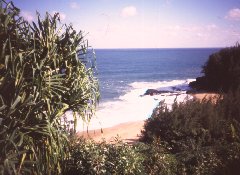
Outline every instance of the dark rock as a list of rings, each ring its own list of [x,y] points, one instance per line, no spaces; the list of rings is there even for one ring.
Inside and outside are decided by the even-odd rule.
[[[154,89],[148,89],[145,93],[144,95],[152,95],[150,96],[154,95],[159,94],[159,91]]]
[[[181,89],[177,87],[172,87],[173,91],[181,91]]]
[[[205,90],[208,89],[208,83],[205,77],[198,77],[197,76],[196,81],[190,82],[189,85],[191,88],[197,91],[201,90]]]
[[[165,93],[173,92],[171,91],[157,90],[155,89],[149,89],[143,94],[146,95],[151,95],[151,96],[160,94]]]

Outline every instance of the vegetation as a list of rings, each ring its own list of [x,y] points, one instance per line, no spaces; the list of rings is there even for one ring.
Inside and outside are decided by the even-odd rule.
[[[160,104],[155,110],[150,118],[146,121],[142,135],[141,141],[154,145],[157,139],[159,143],[159,148],[164,149],[167,154],[175,159],[176,161],[170,161],[171,166],[178,168],[172,169],[171,174],[238,174],[240,170],[239,168],[240,160],[240,112],[239,108],[240,102],[240,92],[238,91],[227,95],[222,98],[217,99],[216,104],[212,103],[212,99],[202,101],[190,100],[180,104],[175,103],[170,111],[164,104]],[[160,163],[156,163],[155,167]]]
[[[161,142],[155,141],[151,144],[138,143],[131,145],[123,143],[117,138],[114,142],[108,143],[104,141],[97,143],[92,140],[87,140],[80,138],[73,138],[70,148],[70,152],[71,156],[68,160],[66,164],[66,170],[63,174],[71,174],[75,175],[80,174],[118,174],[134,175],[136,174],[143,175],[147,174],[151,175],[160,174],[175,174],[177,171],[177,162],[175,156],[167,152],[164,147],[159,144]]]
[[[74,114],[74,123],[76,126],[77,114],[85,120],[89,120],[94,111],[98,96],[98,85],[94,75],[93,58],[82,32],[78,33],[70,25],[61,25],[58,13],[53,16],[47,13],[43,20],[37,14],[37,22],[29,23],[19,16],[19,9],[14,6],[13,3],[7,3],[3,0],[0,3],[0,109],[0,174],[60,174],[64,169],[64,160],[69,157],[69,144],[68,137],[69,133],[68,120],[63,117],[65,112],[71,110]]]
[[[240,45],[224,49],[210,56],[208,61],[203,68],[204,77],[198,78],[196,82],[191,84],[196,89],[224,91],[228,93],[212,101],[206,99],[202,101],[191,100],[181,103],[174,103],[170,111],[162,101],[147,121],[142,132],[141,143],[133,145],[128,145],[118,141],[109,144],[105,142],[98,143],[73,136],[78,116],[88,122],[94,112],[99,95],[98,84],[95,78],[94,55],[90,50],[82,32],[77,33],[71,25],[61,25],[58,13],[53,16],[47,13],[44,19],[37,15],[37,22],[29,23],[19,16],[19,10],[11,3],[0,0],[0,133],[0,174],[146,174],[216,174],[220,175],[229,174],[237,174],[240,170],[240,91],[239,87],[240,69]],[[69,121],[64,115],[68,110],[73,112],[73,121]],[[69,126],[73,123],[73,131]]]
[[[138,143],[137,146],[143,157],[143,165],[145,172],[145,174],[152,175],[160,174],[167,175],[172,175],[177,173],[177,161],[175,155],[169,153],[165,146],[163,145],[162,144],[159,139],[154,139],[153,142],[149,143]]]
[[[215,174],[220,175],[235,174],[239,174],[240,154],[240,85],[240,46],[238,43],[236,46],[220,50],[220,51],[211,55],[206,63],[203,67],[204,76],[197,78],[197,81],[189,85],[198,90],[203,90],[219,92],[226,92],[225,94],[214,99],[205,99],[202,101],[194,100],[190,100],[180,103],[174,103],[170,111],[162,101],[154,111],[151,117],[146,122],[142,134],[141,141],[148,144],[153,151],[148,159],[153,161],[148,161],[149,170],[152,170],[153,174],[159,174],[164,161],[158,161],[164,156],[169,158],[164,169],[169,171],[162,174]]]
[[[76,138],[72,140],[70,148],[71,156],[67,162],[67,168],[65,172],[66,175],[69,174],[73,175],[86,174],[92,175],[99,174],[99,175],[106,174],[127,174],[131,175],[140,174],[144,174],[143,157],[139,151],[138,147],[122,143],[117,138],[114,143],[108,144],[104,141],[100,143],[96,143],[92,140],[76,139]]]
[[[195,82],[190,83],[190,86],[198,90],[214,91],[227,92],[230,90],[234,91],[240,87],[240,46],[237,42],[236,46],[231,47],[223,49],[222,49],[218,52],[211,55],[210,56],[208,60],[204,66],[202,71],[205,75],[202,77],[198,77]]]

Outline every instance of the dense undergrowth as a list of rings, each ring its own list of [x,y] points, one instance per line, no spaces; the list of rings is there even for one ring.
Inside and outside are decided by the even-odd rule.
[[[92,175],[99,174],[124,174],[133,175],[140,174],[138,175],[155,174],[173,174],[177,173],[177,161],[174,155],[170,154],[161,144],[158,140],[154,140],[152,144],[142,143],[136,143],[132,145],[127,144],[122,142],[116,138],[115,142],[107,143],[104,141],[97,143],[92,140],[87,140],[80,138],[76,139],[73,139],[71,143],[70,150],[71,157],[66,161],[66,168],[63,174],[71,174],[75,175],[80,174],[88,174]]]
[[[213,103],[211,99],[202,101],[202,102],[194,100],[189,100],[183,103],[175,103],[171,111],[163,104],[160,104],[155,110],[152,115],[152,117],[147,120],[143,131],[141,141],[154,145],[157,139],[163,150],[164,147],[168,154],[175,158],[175,161],[173,165],[177,167],[176,171],[172,174],[238,174],[240,170],[239,166],[240,162],[240,112],[239,108],[240,104],[240,94],[238,90],[236,92],[227,94],[217,99],[216,103]]]
[[[86,140],[82,138],[72,138],[70,146],[71,157],[66,161],[66,170],[64,174],[78,175],[79,174],[91,174],[93,175],[98,174],[102,175],[107,174],[111,175],[112,174],[145,174],[143,164],[143,157],[140,152],[138,147],[121,142],[117,137],[113,143],[107,143],[104,141],[97,143],[92,140]]]

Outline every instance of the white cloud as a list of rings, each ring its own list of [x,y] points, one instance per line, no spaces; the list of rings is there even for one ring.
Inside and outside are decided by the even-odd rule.
[[[240,20],[240,9],[239,8],[235,8],[230,10],[229,10],[228,14],[224,17],[227,19],[232,20],[236,20],[236,21]]]
[[[206,28],[208,31],[212,31],[219,28],[218,27],[218,26],[214,24],[209,24],[211,25],[207,25]]]
[[[78,4],[75,2],[71,2],[70,5],[71,8],[74,9],[79,9],[79,4]]]
[[[172,32],[178,32],[179,34],[184,32],[185,33],[200,33],[213,32],[220,28],[216,25],[214,24],[210,24],[208,25],[181,25],[169,26],[167,27],[167,31]]]
[[[238,37],[236,38],[240,39],[240,32],[237,31],[233,31],[231,32],[232,36]]]
[[[128,7],[124,7],[121,12],[121,16],[124,17],[131,17],[137,15],[137,11],[136,7],[132,6],[126,6]]]
[[[31,12],[26,11],[22,11],[21,14],[25,20],[29,21],[27,22],[32,22],[34,19],[34,17]]]
[[[65,20],[66,18],[66,14],[62,12],[52,11],[53,12],[50,14],[54,15],[55,13],[59,13],[60,17],[61,20]]]
[[[201,29],[201,28],[200,26],[192,25],[187,26],[185,25],[176,25],[172,26],[168,26],[167,29],[168,31],[173,32],[195,32]]]

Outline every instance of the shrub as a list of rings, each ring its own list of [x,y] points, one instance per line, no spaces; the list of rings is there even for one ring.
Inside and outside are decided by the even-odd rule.
[[[98,84],[94,77],[94,68],[90,63],[92,57],[89,49],[81,32],[77,33],[71,26],[65,25],[61,26],[58,13],[53,16],[47,13],[42,21],[39,14],[36,22],[29,23],[19,16],[19,9],[14,6],[13,3],[7,3],[3,0],[1,0],[0,5],[0,111],[0,174],[60,174],[64,166],[63,162],[68,156],[68,132],[67,124],[63,119],[63,115],[67,110],[72,110],[75,115],[74,122],[76,125],[76,113],[84,119],[87,112],[90,117],[94,110],[98,96]]]
[[[87,140],[80,138],[76,139],[76,138],[72,140],[70,150],[71,157],[68,159],[65,174],[100,174],[133,174],[144,174],[143,162],[143,158],[139,151],[137,147],[133,145],[129,145],[125,144],[118,140],[110,144],[103,141],[101,143],[97,143],[91,140]]]
[[[167,147],[160,142],[160,140],[156,139],[155,138],[151,144],[143,144],[139,143],[138,146],[139,151],[141,152],[144,158],[144,162],[143,163],[146,174],[153,175],[157,174],[172,175],[177,173],[177,163],[176,156],[172,154],[170,154]]]
[[[194,100],[189,100],[183,103],[174,103],[170,111],[165,104],[161,103],[154,111],[151,117],[146,121],[142,135],[141,141],[145,142],[150,143],[156,138],[160,138],[160,140],[166,144],[171,148],[171,152],[174,153],[185,150],[189,149],[193,149],[197,144],[204,145],[208,145],[212,141],[210,132],[216,131],[217,125],[217,121],[214,109],[215,107],[210,101],[206,101],[202,103],[198,101]],[[208,126],[212,128],[211,130],[207,130]],[[211,117],[208,116],[211,115]]]
[[[191,100],[181,103],[174,103],[172,109],[172,110],[167,109],[165,105],[161,103],[154,111],[151,117],[146,122],[142,134],[141,141],[154,145],[155,140],[159,140],[159,149],[164,149],[168,155],[175,158],[176,162],[176,174],[238,174],[239,170],[240,156],[240,112],[239,108],[240,102],[240,91],[235,91],[218,98],[216,103],[212,103],[211,99],[202,101]]]

